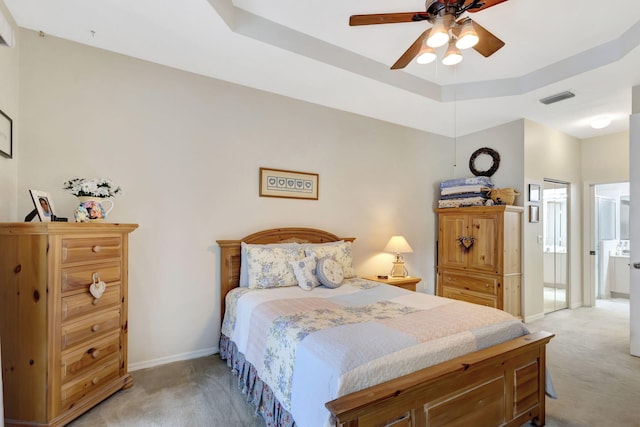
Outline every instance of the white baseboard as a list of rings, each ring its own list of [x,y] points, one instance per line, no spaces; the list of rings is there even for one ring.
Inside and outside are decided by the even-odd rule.
[[[538,320],[542,320],[544,317],[544,313],[540,313],[530,316],[526,316],[524,320],[524,323],[530,323]]]
[[[184,353],[146,361],[128,364],[128,371],[130,372],[162,365],[174,362],[188,360],[212,355],[220,352],[218,347],[214,347],[212,348],[203,349],[190,352]]]

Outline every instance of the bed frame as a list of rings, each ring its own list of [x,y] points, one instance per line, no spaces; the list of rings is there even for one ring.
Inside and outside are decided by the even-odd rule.
[[[356,427],[373,426],[400,427],[427,426],[431,427],[496,426],[520,426],[528,421],[540,426],[545,425],[545,346],[554,335],[547,332],[536,332],[531,334],[462,356],[399,378],[346,395],[327,403],[326,407],[334,415],[336,427]],[[308,228],[279,228],[257,232],[239,240],[217,240],[221,250],[221,317],[225,311],[225,295],[239,284],[240,266],[240,242],[258,244],[292,242],[307,243],[321,243],[342,240],[351,241],[355,238],[341,238],[325,231]]]

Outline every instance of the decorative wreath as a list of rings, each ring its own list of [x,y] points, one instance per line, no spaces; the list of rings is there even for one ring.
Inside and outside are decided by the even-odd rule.
[[[469,162],[469,167],[472,173],[476,176],[485,176],[490,177],[496,172],[499,167],[500,161],[500,156],[498,152],[492,149],[487,147],[483,147],[475,151],[471,156]],[[478,171],[475,167],[475,161],[481,154],[485,154],[491,156],[492,160],[492,165],[488,170],[484,171]]]

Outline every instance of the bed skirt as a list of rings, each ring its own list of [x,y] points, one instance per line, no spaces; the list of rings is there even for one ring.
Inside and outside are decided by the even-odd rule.
[[[296,424],[291,415],[278,401],[275,397],[271,388],[260,379],[255,368],[251,363],[247,362],[244,355],[238,351],[237,346],[225,335],[221,333],[220,344],[220,357],[227,362],[227,364],[238,378],[238,384],[243,393],[247,395],[247,401],[255,408],[256,414],[259,414],[265,421],[267,427],[295,427]]]

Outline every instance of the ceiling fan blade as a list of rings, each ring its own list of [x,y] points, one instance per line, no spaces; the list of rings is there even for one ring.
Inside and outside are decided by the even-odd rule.
[[[478,43],[472,48],[481,54],[485,57],[489,57],[506,44],[503,41],[490,32],[480,25],[475,21],[471,21],[473,22],[473,26],[479,38]]]
[[[391,13],[379,14],[357,15],[350,16],[349,25],[352,26],[366,25],[395,23],[414,22],[426,20],[429,18],[429,14],[425,12],[408,12],[404,13]]]
[[[421,34],[407,50],[403,54],[391,67],[392,70],[401,69],[407,66],[419,53],[423,43],[423,40],[427,38],[431,30],[431,27]]]
[[[474,9],[469,9],[468,12],[473,13],[475,13],[484,10],[488,8],[504,2],[508,0],[484,0],[482,1],[483,5],[482,6]],[[471,3],[471,0],[469,0],[465,3]]]

